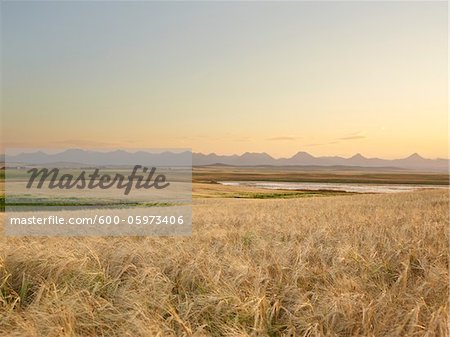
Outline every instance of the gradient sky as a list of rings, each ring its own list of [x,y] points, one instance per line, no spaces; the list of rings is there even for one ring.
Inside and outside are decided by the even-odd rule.
[[[289,156],[299,151],[307,151],[315,155],[337,155],[350,156],[356,153],[387,158],[402,157],[417,152],[426,157],[448,157],[447,86],[447,2],[229,2],[2,2],[2,80],[3,144],[7,146],[159,148],[189,147],[197,152],[226,154],[264,151],[275,156]]]

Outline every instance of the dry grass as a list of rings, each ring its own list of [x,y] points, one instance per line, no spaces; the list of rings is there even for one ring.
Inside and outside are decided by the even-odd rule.
[[[190,238],[118,238],[88,239],[26,238],[20,239],[0,238],[0,334],[12,336],[280,336],[447,336],[448,294],[448,193],[443,190],[391,195],[362,195],[276,200],[196,199],[194,207],[194,236]]]
[[[232,181],[271,181],[294,182],[317,182],[340,183],[365,183],[388,184],[416,184],[449,185],[449,173],[408,171],[400,169],[374,168],[340,167],[329,167],[279,166],[255,167],[203,166],[202,167],[194,167],[192,176],[194,182]]]
[[[301,197],[322,196],[339,195],[352,194],[348,192],[338,191],[313,191],[285,190],[279,189],[275,190],[246,186],[228,186],[220,184],[208,183],[192,183],[192,194],[193,198],[246,198],[255,199],[288,198],[292,197],[297,198]]]

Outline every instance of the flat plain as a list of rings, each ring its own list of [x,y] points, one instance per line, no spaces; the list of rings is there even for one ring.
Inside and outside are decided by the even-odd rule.
[[[212,166],[195,167],[193,173],[193,182],[243,181],[272,181],[295,182],[317,182],[340,183],[369,183],[392,184],[416,184],[439,185],[449,185],[449,178],[448,173],[411,171],[399,169],[382,168],[347,167],[337,166],[333,167],[315,166],[282,166],[238,167],[218,165],[210,165]]]
[[[435,190],[390,194],[336,194],[296,195],[294,191],[275,192],[241,187],[237,188],[215,184],[195,183],[193,205],[194,220],[192,237],[167,238],[0,238],[0,335],[9,336],[375,336],[448,336],[448,234],[449,200],[448,190]]]

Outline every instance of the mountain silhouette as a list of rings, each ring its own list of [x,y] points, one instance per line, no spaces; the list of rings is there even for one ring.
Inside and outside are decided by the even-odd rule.
[[[50,154],[39,151],[5,156],[6,162],[21,164],[40,164],[61,163],[91,165],[135,165],[172,166],[183,166],[190,165],[191,161],[193,165],[201,166],[218,164],[234,166],[354,166],[367,168],[371,167],[378,168],[384,167],[430,171],[448,172],[449,166],[449,159],[427,159],[415,153],[405,158],[392,160],[376,158],[368,158],[359,153],[347,158],[336,156],[328,156],[316,157],[306,152],[301,151],[288,158],[275,158],[266,153],[245,152],[241,155],[226,155],[194,153],[187,151],[178,153],[167,151],[159,153],[154,153],[143,151],[131,152],[120,150],[105,152],[77,149],[69,149],[58,153]]]

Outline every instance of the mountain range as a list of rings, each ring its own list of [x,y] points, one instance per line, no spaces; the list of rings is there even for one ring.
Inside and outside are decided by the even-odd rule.
[[[144,151],[131,152],[120,150],[105,152],[76,149],[69,149],[59,153],[50,154],[39,151],[14,155],[8,155],[4,158],[9,163],[36,164],[56,163],[92,165],[133,165],[137,164],[159,166],[184,166],[193,164],[197,166],[214,165],[247,166],[343,166],[387,168],[395,168],[416,170],[448,172],[449,168],[449,159],[427,159],[415,153],[405,158],[392,160],[376,158],[367,158],[359,153],[349,158],[334,156],[326,156],[316,157],[306,152],[299,152],[288,158],[275,158],[266,153],[253,153],[247,152],[241,155],[225,155],[194,153],[187,151],[177,153],[168,151],[157,153],[152,153]]]
[[[334,156],[328,156],[316,157],[306,152],[299,152],[289,158],[282,158],[276,159],[265,153],[251,153],[247,152],[242,155],[223,156],[214,154],[205,155],[200,153],[194,153],[193,160],[194,164],[200,165],[223,164],[237,166],[250,166],[263,165],[286,166],[343,166],[400,168],[405,169],[439,171],[448,171],[449,167],[449,159],[426,159],[415,153],[405,158],[392,160],[376,158],[367,158],[359,153],[349,158]]]

